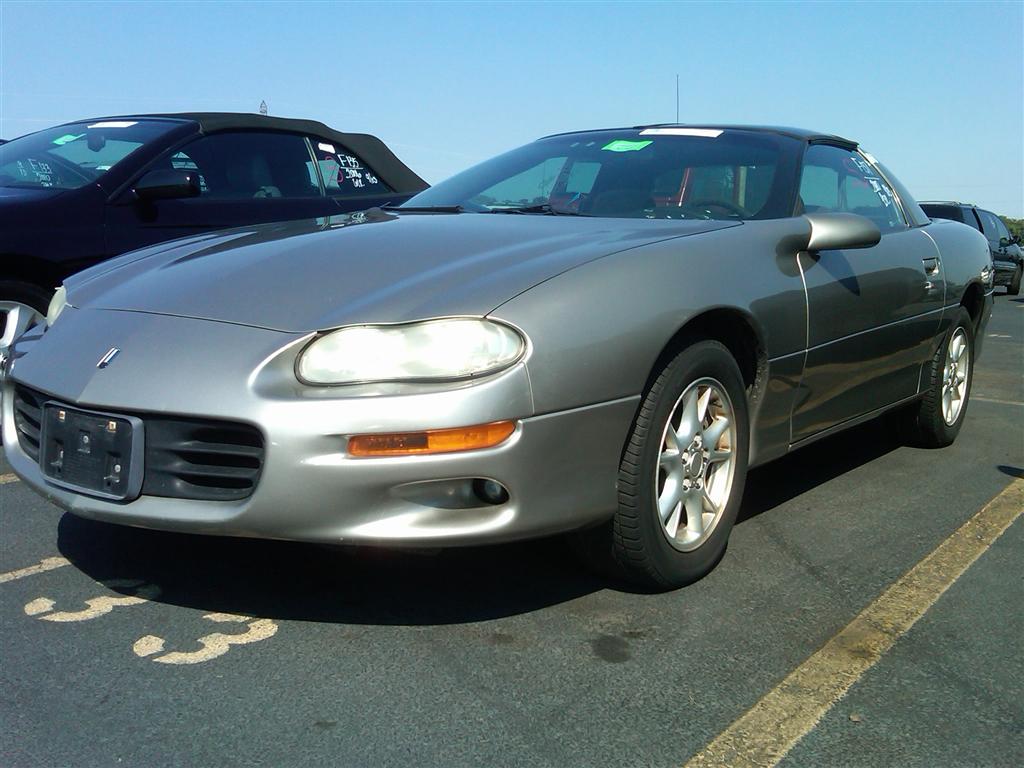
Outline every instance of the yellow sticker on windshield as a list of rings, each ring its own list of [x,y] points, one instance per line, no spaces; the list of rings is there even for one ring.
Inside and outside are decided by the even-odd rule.
[[[620,139],[621,140],[615,140],[602,147],[602,150],[617,152],[637,151],[641,150],[651,144],[652,140],[636,141]]]

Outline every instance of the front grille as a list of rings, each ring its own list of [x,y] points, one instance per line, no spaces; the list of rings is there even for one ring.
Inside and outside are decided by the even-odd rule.
[[[146,495],[191,499],[220,500],[239,500],[249,497],[255,488],[263,465],[264,447],[262,435],[256,428],[241,423],[186,418],[145,416],[145,473],[142,493]]]
[[[13,408],[14,412],[14,421],[18,437],[19,444],[23,451],[34,460],[38,462],[40,449],[40,431],[42,412],[42,405],[48,398],[41,394],[17,385],[14,390]]]
[[[145,470],[142,495],[199,500],[232,501],[245,499],[253,493],[260,475],[264,458],[264,440],[259,430],[248,424],[220,420],[115,411],[119,415],[139,417],[144,423]],[[14,398],[15,424],[21,449],[37,462],[40,454],[40,426],[42,405],[54,397],[17,385]],[[111,410],[106,408],[94,408],[100,411]]]

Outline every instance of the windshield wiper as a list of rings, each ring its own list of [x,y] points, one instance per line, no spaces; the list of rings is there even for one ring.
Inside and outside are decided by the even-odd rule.
[[[532,214],[583,216],[587,215],[578,212],[555,208],[548,203],[534,205],[526,206],[495,208],[491,209],[487,213],[498,214]]]
[[[447,213],[456,214],[464,212],[464,208],[460,205],[413,206],[393,205],[380,206],[383,210],[403,212],[422,213]]]

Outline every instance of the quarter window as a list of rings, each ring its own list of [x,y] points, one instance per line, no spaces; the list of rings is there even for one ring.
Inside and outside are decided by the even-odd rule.
[[[804,212],[850,212],[873,220],[883,233],[907,228],[893,191],[868,161],[858,153],[830,145],[810,145],[805,154],[800,189],[800,198]]]
[[[327,193],[334,196],[381,195],[394,191],[386,184],[359,158],[344,148],[314,137],[310,139]],[[311,163],[308,163],[309,174],[315,178],[316,172]]]

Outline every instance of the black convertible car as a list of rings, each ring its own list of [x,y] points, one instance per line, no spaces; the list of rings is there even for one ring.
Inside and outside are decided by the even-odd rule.
[[[22,330],[40,320],[56,287],[70,274],[129,250],[206,231],[265,222],[321,217],[402,201],[429,186],[377,138],[367,134],[341,133],[314,121],[225,113],[187,113],[110,117],[65,124],[5,142],[0,148],[0,343],[4,347]]]

